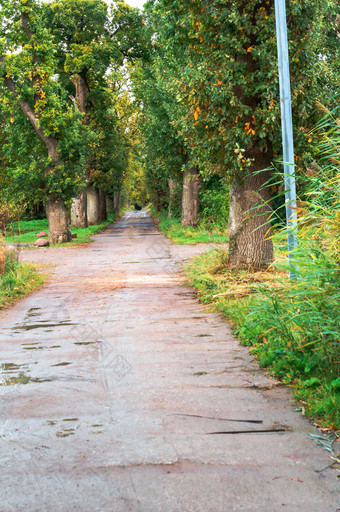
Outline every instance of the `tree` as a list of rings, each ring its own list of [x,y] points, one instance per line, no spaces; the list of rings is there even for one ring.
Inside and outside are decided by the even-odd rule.
[[[109,82],[113,83],[112,74],[118,74],[120,69],[142,52],[139,37],[142,25],[139,13],[123,2],[114,2],[109,15],[107,4],[101,0],[58,0],[47,7],[50,27],[58,42],[58,65],[60,77],[68,88],[78,110],[83,116],[84,126],[90,128],[95,139],[90,142],[88,161],[85,174],[84,189],[80,191],[78,198],[73,200],[72,210],[74,219],[81,228],[87,225],[85,185],[87,185],[92,216],[91,223],[98,223],[102,218],[99,209],[106,204],[100,182],[105,180],[99,178],[99,168],[94,165],[100,161],[109,164],[113,154],[119,153],[120,140],[111,136],[116,133],[112,99],[116,96],[110,91]],[[101,172],[106,173],[111,169],[100,165]],[[90,186],[99,190],[89,190]]]
[[[20,174],[27,186],[32,184],[32,176],[39,182],[38,190],[42,191],[49,223],[50,242],[67,241],[71,238],[66,207],[72,198],[80,191],[77,210],[78,224],[83,226],[87,224],[84,191],[87,185],[110,187],[108,183],[109,179],[120,178],[114,167],[124,150],[124,141],[119,140],[113,101],[117,97],[110,88],[109,74],[125,66],[127,61],[141,52],[136,38],[142,26],[138,13],[123,2],[115,2],[109,17],[106,3],[100,0],[85,0],[80,3],[73,0],[61,0],[47,4],[38,0],[6,0],[1,7],[0,15],[4,36],[0,41],[0,57],[2,82],[1,99],[13,121],[9,126],[9,146],[14,150],[8,153],[13,174]],[[102,204],[106,204],[103,190],[100,194]],[[30,149],[36,158],[31,159],[28,155]],[[33,141],[37,135],[40,143]],[[102,217],[106,213],[102,207]]]
[[[10,146],[18,146],[17,151],[7,156],[17,169],[30,165],[30,171],[40,181],[44,196],[47,217],[49,222],[49,238],[51,243],[70,241],[71,235],[65,202],[77,188],[82,171],[86,135],[80,129],[80,117],[78,112],[68,104],[68,98],[57,79],[57,70],[55,64],[55,56],[56,48],[53,36],[45,25],[44,6],[34,0],[3,1],[0,13],[4,36],[0,42],[0,58],[2,82],[1,99],[12,113],[11,124],[13,129],[9,130]],[[39,154],[39,159],[33,163],[25,160],[27,149],[32,143],[32,128],[39,141],[37,150],[32,151]]]
[[[171,123],[170,113],[174,99],[165,89],[161,81],[157,79],[156,72],[152,58],[153,50],[149,39],[149,50],[147,56],[136,65],[131,73],[131,77],[133,85],[133,92],[141,112],[139,123],[141,134],[141,151],[144,155],[145,177],[151,200],[158,211],[167,206],[170,196],[169,180],[182,184],[182,172],[187,161],[183,140]]]
[[[248,266],[257,267],[267,266],[272,259],[273,251],[269,230],[271,210],[271,190],[267,186],[273,159],[281,153],[280,115],[277,70],[274,1],[251,0],[247,2],[189,1],[151,0],[147,3],[147,25],[154,28],[152,39],[157,50],[154,62],[158,79],[170,96],[176,99],[170,115],[170,122],[182,136],[184,144],[190,152],[192,165],[197,165],[204,177],[217,173],[228,179],[230,188],[229,248],[229,262],[232,267]],[[313,124],[314,101],[323,93],[316,89],[327,77],[319,75],[316,79],[314,69],[319,61],[319,43],[325,30],[325,17],[332,2],[298,0],[289,6],[288,17],[292,80],[292,95],[295,118],[296,151],[301,152],[308,142],[308,130]]]

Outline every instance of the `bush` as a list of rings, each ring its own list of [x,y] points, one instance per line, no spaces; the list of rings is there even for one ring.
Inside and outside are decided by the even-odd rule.
[[[200,191],[199,204],[199,215],[201,222],[208,224],[210,223],[222,226],[226,226],[228,221],[229,213],[229,188],[221,182],[220,177],[214,177],[207,182],[202,184],[202,187]]]

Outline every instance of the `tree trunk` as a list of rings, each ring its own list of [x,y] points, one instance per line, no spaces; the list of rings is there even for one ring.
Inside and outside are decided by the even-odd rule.
[[[64,202],[60,199],[48,198],[45,204],[46,211],[49,227],[49,241],[51,244],[67,242],[71,241],[72,238],[71,233],[69,226],[69,220]]]
[[[199,172],[197,167],[187,167],[184,173],[183,182],[182,214],[182,225],[189,226],[194,226],[198,224],[198,197],[200,185],[200,181]]]
[[[107,219],[106,197],[105,193],[101,189],[100,188],[99,191],[99,202],[100,218],[101,222],[106,221]]]
[[[87,187],[87,206],[88,226],[100,224],[100,207],[99,194],[99,190],[92,187]]]
[[[114,195],[114,210],[116,214],[119,214],[120,206],[120,191],[116,191]]]
[[[87,212],[87,195],[85,190],[79,192],[78,197],[73,199],[71,209],[71,223],[72,227],[86,228],[88,227]]]
[[[173,213],[172,211],[173,205],[174,193],[177,187],[177,182],[171,179],[168,179],[169,193],[169,201],[168,214],[168,218],[171,218]]]
[[[267,268],[273,259],[273,245],[270,236],[271,193],[269,187],[265,186],[270,176],[268,171],[256,173],[257,169],[253,169],[251,174],[242,182],[238,181],[230,187],[229,241],[229,263],[231,268],[235,268],[250,267],[256,269]],[[262,160],[263,168],[269,167],[271,158],[267,162],[269,165],[265,165],[264,159],[257,155],[256,164],[258,168]]]
[[[86,113],[86,101],[89,90],[86,82],[80,74],[76,74],[70,77],[71,82],[74,84],[76,92],[76,96],[74,99],[75,104],[81,113]],[[86,119],[84,124],[88,124],[88,119]]]

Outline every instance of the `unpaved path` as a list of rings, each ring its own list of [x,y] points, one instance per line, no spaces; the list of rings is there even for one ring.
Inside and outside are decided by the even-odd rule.
[[[240,347],[223,319],[200,306],[191,289],[185,286],[179,273],[179,261],[206,248],[174,246],[156,229],[147,213],[127,213],[125,218],[95,237],[96,241],[85,248],[61,248],[24,252],[26,260],[57,264],[45,287],[0,314],[1,332],[0,342],[2,366],[1,378],[1,425],[0,512],[229,512],[233,511],[264,512],[335,512],[340,507],[339,488],[334,469],[320,471],[331,462],[327,452],[316,446],[308,433],[316,433],[309,422],[295,412],[287,389],[277,386],[260,371],[245,348]]]

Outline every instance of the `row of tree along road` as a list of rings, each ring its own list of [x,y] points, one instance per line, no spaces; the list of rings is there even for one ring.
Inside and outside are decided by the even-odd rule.
[[[66,242],[71,239],[68,210],[72,199],[71,215],[72,223],[78,227],[85,227],[89,224],[98,224],[105,215],[106,196],[118,204],[123,180],[129,164],[131,145],[126,126],[132,114],[132,101],[127,86],[127,67],[134,58],[141,55],[141,38],[142,20],[138,12],[122,2],[114,3],[109,12],[106,3],[99,0],[42,2],[35,0],[5,0],[0,7],[1,32],[0,45],[0,93],[1,125],[0,156],[1,202],[44,201],[49,225],[49,238],[51,243]]]
[[[229,186],[230,194],[229,235],[229,262],[231,267],[250,266],[256,268],[266,267],[273,259],[273,246],[270,234],[270,222],[274,208],[283,203],[283,178],[276,173],[275,162],[282,162],[279,89],[274,0],[261,1],[257,0],[227,2],[186,0],[149,0],[145,6],[145,28],[150,49],[148,62],[143,62],[134,72],[135,94],[143,108],[145,122],[142,128],[145,144],[147,173],[150,190],[155,203],[165,190],[170,179],[170,191],[174,189],[172,181],[183,182],[183,223],[195,224],[199,192],[198,181],[204,186],[216,175]],[[321,116],[315,105],[317,100],[331,109],[336,106],[339,89],[339,5],[335,0],[287,1],[288,40],[291,60],[292,94],[296,155],[299,173],[305,173],[315,164],[317,149],[310,131]]]
[[[270,228],[274,196],[282,197],[283,180],[277,177],[274,163],[281,160],[280,102],[279,97],[274,0],[257,0],[228,2],[185,0],[148,0],[142,13],[121,2],[106,3],[100,0],[57,0],[53,2],[34,0],[3,0],[0,10],[2,33],[0,40],[0,117],[1,200],[16,197],[18,202],[30,196],[45,203],[50,242],[69,241],[70,235],[68,207],[73,225],[84,226],[102,219],[107,197],[118,205],[121,190],[127,189],[132,203],[143,204],[149,196],[158,210],[167,205],[174,209],[176,189],[182,188],[182,223],[194,226],[198,221],[200,189],[209,197],[209,186],[218,182],[217,193],[229,187],[229,262],[231,267],[250,266],[261,269],[273,260],[273,249]],[[319,118],[316,101],[331,110],[335,105],[339,87],[339,14],[337,0],[295,0],[287,4],[296,158],[300,173],[306,173],[315,163],[316,151],[310,131]]]

